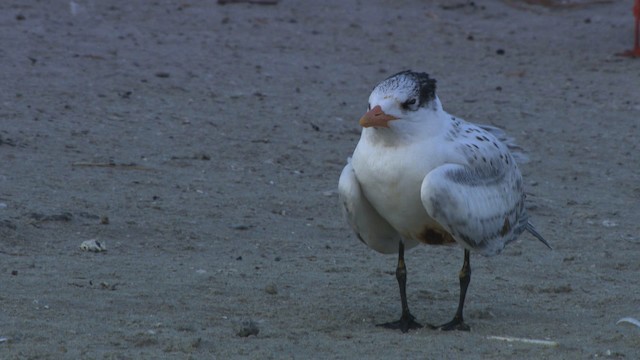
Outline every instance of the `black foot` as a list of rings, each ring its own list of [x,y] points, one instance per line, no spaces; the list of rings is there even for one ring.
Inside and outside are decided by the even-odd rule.
[[[400,319],[396,321],[379,324],[375,325],[377,326],[395,330],[399,329],[404,333],[408,332],[408,330],[412,330],[421,328],[424,326],[415,321],[415,317],[409,313],[401,315],[403,316]]]
[[[467,324],[466,325],[462,319],[455,317],[453,320],[445,324],[438,326],[437,329],[444,331],[450,331],[454,330],[461,331],[470,331],[470,327]]]

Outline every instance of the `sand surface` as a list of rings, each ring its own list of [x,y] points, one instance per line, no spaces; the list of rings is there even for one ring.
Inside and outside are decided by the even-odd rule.
[[[615,322],[624,317],[640,318],[640,61],[613,55],[632,46],[632,1],[570,2],[578,5],[552,8],[515,1],[278,1],[276,5],[218,4],[214,1],[7,1],[0,6],[0,359],[198,359],[513,358],[585,359],[590,358],[640,359],[640,328]],[[403,334],[373,326],[401,315],[395,273],[396,256],[376,253],[359,242],[346,225],[337,203],[337,177],[360,137],[357,121],[364,111],[370,90],[381,79],[407,68],[428,72],[438,80],[440,98],[447,111],[463,118],[504,128],[529,153],[530,161],[522,166],[532,220],[553,246],[552,252],[526,234],[498,257],[471,256],[473,273],[465,310],[471,332],[442,332],[424,329]],[[461,247],[422,247],[407,252],[409,306],[419,321],[438,324],[450,320],[457,304]],[[94,253],[80,250],[81,242],[95,238],[108,250]],[[557,344],[504,341],[495,336],[545,340]]]

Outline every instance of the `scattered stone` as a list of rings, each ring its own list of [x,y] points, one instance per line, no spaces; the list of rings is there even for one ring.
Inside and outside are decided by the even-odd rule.
[[[102,282],[99,284],[101,289],[105,290],[109,290],[113,291],[116,290],[117,283],[113,284],[106,282]]]
[[[250,226],[245,224],[236,224],[231,226],[231,228],[235,230],[249,230],[250,228]]]
[[[265,288],[265,292],[268,294],[272,295],[276,295],[278,292],[276,285],[273,283],[269,283]]]
[[[247,320],[243,321],[236,335],[242,337],[247,337],[252,335],[257,336],[259,332],[259,330],[256,324],[256,323],[251,320]]]
[[[324,196],[329,197],[333,196],[337,194],[337,190],[330,190],[326,191],[323,191],[322,194]]]
[[[97,215],[86,212],[81,212],[77,214],[77,215],[83,218],[94,220],[101,218]]]
[[[485,310],[480,310],[470,311],[469,313],[469,317],[475,319],[488,320],[493,319],[496,317],[494,313],[488,309],[483,309]]]

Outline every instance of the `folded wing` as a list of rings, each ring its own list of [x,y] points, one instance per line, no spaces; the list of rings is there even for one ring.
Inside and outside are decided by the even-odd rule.
[[[375,250],[382,253],[393,253],[397,252],[401,238],[397,231],[383,218],[379,214],[373,207],[364,195],[362,191],[350,161],[342,171],[339,181],[339,198],[347,219],[349,223],[356,233],[359,239]]]
[[[429,172],[422,183],[421,192],[421,199],[426,211],[460,243],[466,248],[478,251],[486,255],[492,255],[500,253],[506,244],[514,240],[527,228],[527,216],[524,206],[524,196],[521,176],[516,166],[494,166],[474,167],[458,164],[445,164]]]

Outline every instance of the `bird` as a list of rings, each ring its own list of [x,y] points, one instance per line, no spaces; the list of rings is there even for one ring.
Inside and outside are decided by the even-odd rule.
[[[521,155],[520,149],[504,131],[496,127],[468,122],[445,111],[436,93],[436,81],[426,73],[407,70],[388,77],[375,86],[369,97],[367,111],[358,121],[362,127],[361,136],[352,155],[340,175],[338,186],[339,200],[347,221],[361,241],[374,250],[384,254],[398,253],[398,260],[395,274],[399,286],[402,312],[399,320],[377,325],[405,332],[423,327],[410,312],[407,301],[406,288],[407,274],[404,251],[420,244],[436,245],[459,244],[464,249],[463,264],[459,273],[460,293],[457,310],[452,320],[439,326],[427,325],[432,329],[469,331],[470,327],[464,322],[463,309],[471,274],[470,259],[471,251],[487,256],[498,255],[507,244],[516,240],[526,230],[550,249],[551,247],[531,223],[525,207],[525,196],[522,176],[515,159]]]
[[[618,55],[636,58],[640,57],[640,0],[634,0],[634,6],[632,10],[633,15],[635,19],[634,26],[634,45],[632,49],[624,52]]]

